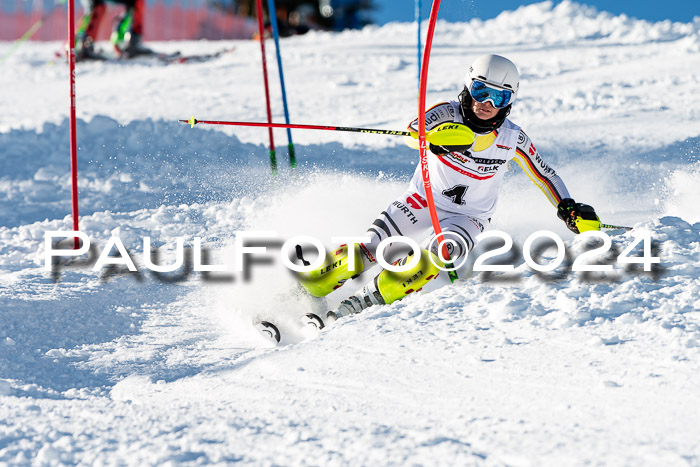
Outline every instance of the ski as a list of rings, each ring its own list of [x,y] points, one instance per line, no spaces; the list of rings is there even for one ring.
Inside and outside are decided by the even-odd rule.
[[[234,46],[229,48],[225,48],[212,53],[185,55],[179,52],[177,52],[170,54],[157,54],[157,59],[162,62],[168,64],[195,63],[204,62],[218,58],[235,50]]]
[[[280,342],[281,338],[281,334],[278,327],[272,323],[268,321],[260,321],[256,326],[263,336],[275,342],[276,344]]]
[[[168,53],[158,53],[138,55],[134,57],[110,57],[106,59],[110,62],[135,63],[146,61],[156,61],[165,65],[191,63],[199,63],[213,60],[234,51],[235,47],[229,47],[211,53],[195,54],[186,55],[179,51]]]
[[[272,303],[262,307],[258,312],[252,323],[259,333],[274,345],[285,345],[303,340],[312,337],[319,331],[325,327],[326,323],[322,316],[326,316],[328,308],[325,298],[311,296],[299,283],[294,283],[290,288],[276,294],[272,299]],[[287,311],[278,309],[285,304],[290,307]]]
[[[325,327],[325,324],[321,317],[314,313],[307,313],[304,318],[304,323],[308,326],[310,326],[320,331]]]
[[[283,336],[280,326],[267,320],[262,320],[255,323],[255,326],[262,336],[275,345],[279,345]],[[302,318],[302,323],[308,331],[316,332],[326,327],[326,325],[321,317],[314,313],[306,313]]]
[[[103,52],[95,52],[93,56],[84,58],[77,62],[79,64],[91,62],[104,63],[134,63],[155,62],[164,65],[195,63],[201,63],[213,60],[230,53],[234,51],[236,47],[228,47],[210,53],[194,54],[184,54],[179,51],[168,53],[163,53],[155,52],[151,54],[144,54],[129,58],[111,55]],[[57,51],[51,63],[64,55],[61,51]]]

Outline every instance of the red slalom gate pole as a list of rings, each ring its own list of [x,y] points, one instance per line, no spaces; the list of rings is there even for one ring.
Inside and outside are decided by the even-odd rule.
[[[75,19],[74,4],[73,0],[68,0],[68,37],[70,88],[70,116],[69,123],[71,183],[71,190],[73,230],[79,232],[78,188],[77,163],[76,111],[75,72],[75,42],[74,21]],[[78,237],[74,237],[74,249],[79,249],[80,245],[80,241]]]
[[[263,13],[262,0],[256,0],[257,17],[258,21],[259,38],[261,46],[262,60],[262,65],[264,82],[266,102],[267,117],[269,125],[272,122],[269,89],[266,61],[265,42],[265,34],[263,22]],[[267,129],[269,129],[270,149],[270,162],[273,175],[277,175],[277,168],[272,126]]]
[[[438,243],[443,236],[435,207],[429,173],[427,154],[425,114],[425,104],[427,88],[429,61],[433,37],[440,4],[440,0],[433,0],[431,10],[424,53],[424,57],[422,62],[419,89],[419,110],[418,114],[419,130],[418,132],[421,169],[426,198],[428,204],[431,220]],[[442,255],[448,266],[451,266],[450,256],[447,248],[447,244],[443,242],[442,249]],[[457,278],[456,272],[452,270],[447,273],[453,283]]]

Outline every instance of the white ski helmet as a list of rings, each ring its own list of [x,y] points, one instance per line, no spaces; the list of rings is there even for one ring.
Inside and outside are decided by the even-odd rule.
[[[498,55],[489,54],[478,57],[472,64],[465,78],[465,84],[470,91],[475,80],[485,83],[490,87],[511,91],[510,99],[503,105],[498,105],[491,100],[494,107],[504,107],[513,103],[517,95],[519,84],[520,75],[515,65],[508,59]]]
[[[519,87],[519,72],[511,61],[501,56],[489,54],[477,58],[471,66],[465,78],[465,86],[459,96],[460,110],[464,123],[477,134],[485,134],[498,129],[509,115],[512,104],[516,98]],[[473,112],[472,105],[475,100],[479,102],[490,102],[498,111],[496,116],[488,120],[482,120]]]

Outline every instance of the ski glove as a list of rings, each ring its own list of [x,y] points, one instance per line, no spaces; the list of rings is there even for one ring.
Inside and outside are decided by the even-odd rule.
[[[472,147],[475,140],[474,132],[470,128],[463,124],[455,122],[445,122],[432,129],[426,133],[425,137],[431,151],[437,155],[441,155],[452,152],[464,153],[468,153]]]
[[[572,198],[565,198],[558,204],[557,211],[557,216],[564,221],[568,229],[577,234],[590,230],[600,230],[600,221],[592,206],[581,203],[576,203]]]

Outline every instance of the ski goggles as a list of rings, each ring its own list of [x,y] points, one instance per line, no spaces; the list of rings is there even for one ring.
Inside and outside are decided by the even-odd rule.
[[[513,95],[513,91],[502,89],[497,89],[489,86],[484,82],[473,80],[470,89],[470,94],[474,100],[480,103],[484,103],[490,100],[494,107],[499,109],[507,106],[510,102]]]

